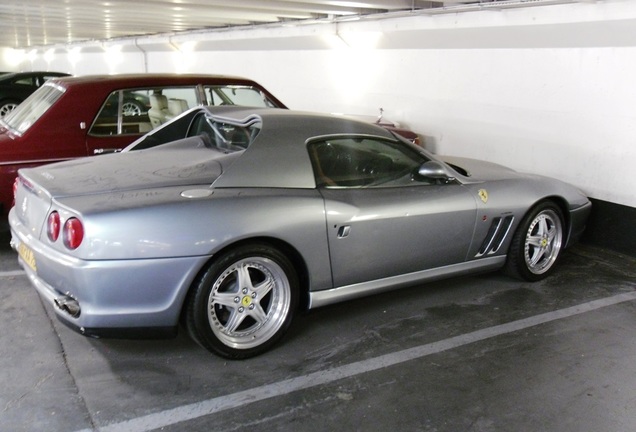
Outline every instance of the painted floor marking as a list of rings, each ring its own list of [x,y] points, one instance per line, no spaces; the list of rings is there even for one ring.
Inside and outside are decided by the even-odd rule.
[[[22,270],[15,270],[13,271],[0,271],[0,278],[6,277],[10,277],[26,275],[24,274],[26,273]]]
[[[613,305],[636,300],[636,291],[617,295],[507,323],[479,330],[440,341],[419,346],[338,367],[301,376],[182,406],[124,421],[96,427],[98,432],[145,432],[228,410],[238,408],[255,402],[330,383],[346,378],[377,370],[488,339],[547,323],[582,314]],[[76,432],[91,432],[90,428]]]

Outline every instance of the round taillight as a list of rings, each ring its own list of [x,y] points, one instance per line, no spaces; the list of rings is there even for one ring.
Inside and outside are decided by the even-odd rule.
[[[80,246],[83,239],[84,233],[83,225],[79,219],[75,218],[69,218],[64,225],[63,238],[65,246],[71,250],[75,249]]]
[[[19,184],[19,177],[16,177],[13,184],[13,194],[12,207],[14,207],[17,201],[17,192]]]
[[[49,239],[54,243],[59,237],[61,227],[60,214],[56,211],[52,211],[49,215],[47,222],[47,234]]]

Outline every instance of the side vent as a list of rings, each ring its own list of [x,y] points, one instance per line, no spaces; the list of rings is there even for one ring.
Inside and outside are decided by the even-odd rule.
[[[509,215],[503,218],[499,217],[494,218],[486,236],[478,252],[474,257],[479,257],[496,253],[500,248],[507,236],[514,220],[514,216]]]

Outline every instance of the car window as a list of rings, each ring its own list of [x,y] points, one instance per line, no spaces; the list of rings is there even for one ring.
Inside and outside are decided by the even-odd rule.
[[[63,94],[63,90],[55,86],[48,85],[41,87],[1,120],[12,130],[18,133],[23,133],[31,127]]]
[[[142,89],[124,89],[115,91],[109,95],[92,125],[89,133],[93,135],[103,135],[139,134],[145,133],[163,124],[198,104],[195,86],[188,87],[173,87]]]
[[[203,114],[201,114],[194,119],[187,135],[188,137],[195,136],[201,136],[204,140],[207,146],[214,147],[223,151],[238,151],[246,149],[253,141],[261,130],[261,122],[250,122],[246,124],[234,124],[218,121]]]
[[[207,100],[209,105],[235,105],[251,107],[278,107],[259,89],[251,86],[229,85],[209,85],[204,87]]]
[[[36,85],[35,78],[36,77],[24,77],[17,79],[11,84],[17,85],[34,86]]]
[[[61,78],[59,76],[55,75],[43,75],[38,79],[39,83],[38,83],[40,86],[44,84],[47,81],[51,79],[57,78]]]
[[[317,186],[358,188],[365,187],[391,187],[413,185],[418,168],[427,160],[423,155],[400,142],[364,137],[337,137],[312,142],[308,145],[308,149],[316,180]],[[417,184],[428,183],[423,179],[418,179]]]

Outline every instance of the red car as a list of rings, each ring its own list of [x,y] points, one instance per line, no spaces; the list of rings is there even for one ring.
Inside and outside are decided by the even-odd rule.
[[[80,157],[118,151],[152,129],[193,106],[231,104],[235,105],[286,108],[284,104],[256,82],[241,77],[201,75],[149,74],[111,75],[61,78],[49,80],[15,109],[0,120],[0,215],[4,220],[13,202],[13,185],[18,169]]]

